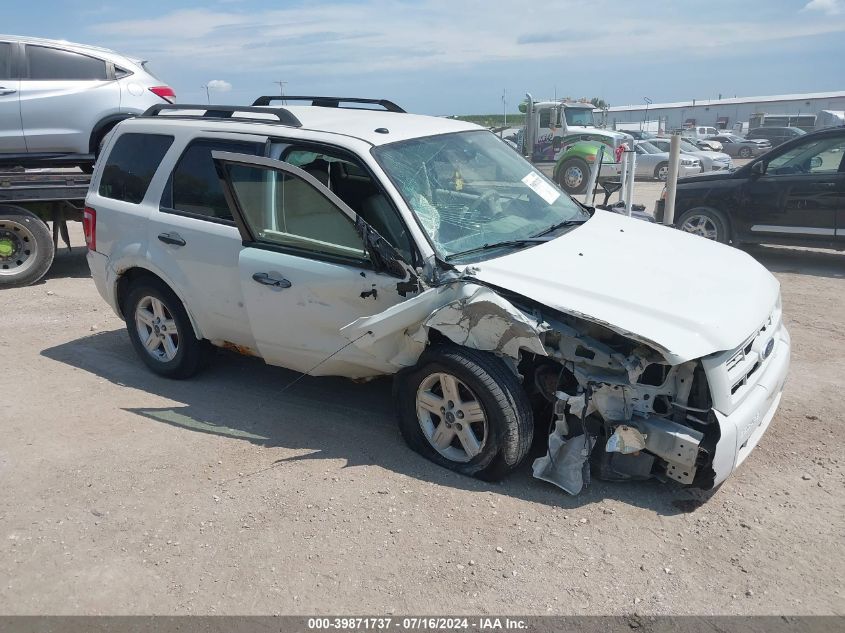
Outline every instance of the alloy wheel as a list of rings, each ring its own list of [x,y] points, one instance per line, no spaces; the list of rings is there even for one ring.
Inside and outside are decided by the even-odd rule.
[[[718,240],[718,228],[712,218],[702,214],[688,216],[680,227],[683,231],[704,237],[711,240]]]
[[[445,458],[455,462],[469,462],[482,451],[487,440],[489,426],[481,403],[469,387],[450,373],[439,372],[427,376],[418,387],[416,398],[417,417],[424,435],[433,448]]]
[[[135,321],[137,334],[146,352],[155,359],[161,362],[169,362],[175,359],[179,349],[179,332],[172,313],[164,302],[154,296],[145,296],[138,302],[135,312]]]

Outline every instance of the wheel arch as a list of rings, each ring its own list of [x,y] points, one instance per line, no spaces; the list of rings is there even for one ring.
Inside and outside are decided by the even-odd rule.
[[[118,275],[115,282],[115,298],[116,306],[120,316],[125,320],[124,305],[131,286],[145,279],[151,280],[163,284],[176,295],[189,318],[192,328],[197,339],[201,340],[205,338],[201,329],[184,296],[175,285],[171,283],[160,274],[146,267],[138,265],[134,265],[121,271]]]
[[[122,121],[132,117],[133,115],[125,113],[117,113],[103,117],[93,128],[89,140],[89,152],[93,154],[97,153],[99,141],[114,127]]]

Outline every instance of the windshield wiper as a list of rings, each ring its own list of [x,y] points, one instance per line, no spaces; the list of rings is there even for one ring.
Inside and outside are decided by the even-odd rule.
[[[582,218],[578,219],[571,219],[563,221],[553,225],[542,231],[530,237],[532,238],[538,238],[546,235],[552,232],[561,228],[580,225],[586,222],[590,218]]]
[[[527,246],[533,244],[545,243],[550,240],[540,238],[537,236],[532,236],[528,238],[502,241],[503,242],[486,243],[481,246],[448,255],[444,258],[448,261],[455,258],[501,247],[518,246]]]

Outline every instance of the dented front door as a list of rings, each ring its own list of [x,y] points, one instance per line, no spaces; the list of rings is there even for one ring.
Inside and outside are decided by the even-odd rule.
[[[391,371],[388,364],[353,345],[339,333],[341,327],[361,317],[378,313],[406,298],[397,291],[404,279],[379,270],[380,260],[365,243],[364,235],[368,229],[344,203],[307,173],[290,164],[269,159],[215,151],[214,156],[245,246],[239,256],[239,278],[251,328],[260,354],[268,363],[318,375],[368,376]]]

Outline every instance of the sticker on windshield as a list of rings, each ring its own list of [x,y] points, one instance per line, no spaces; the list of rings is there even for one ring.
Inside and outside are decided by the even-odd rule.
[[[536,172],[531,172],[520,181],[529,187],[549,204],[553,204],[560,196],[562,193],[546,181]]]

